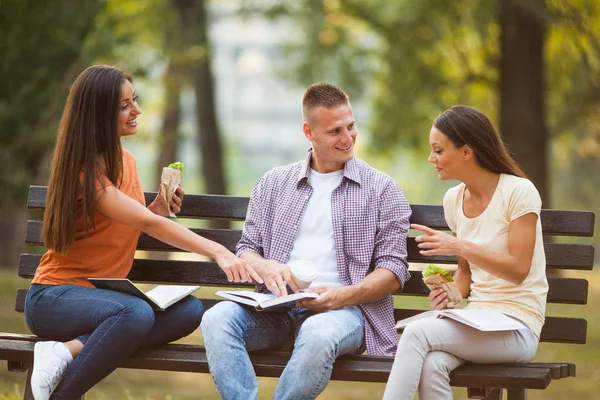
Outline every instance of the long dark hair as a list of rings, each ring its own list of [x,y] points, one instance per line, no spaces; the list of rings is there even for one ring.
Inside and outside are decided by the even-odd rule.
[[[456,148],[467,145],[473,149],[477,163],[489,171],[508,174],[522,177],[526,176],[517,163],[510,155],[498,133],[488,118],[481,112],[473,107],[462,105],[455,105],[445,111],[436,118],[433,125],[450,139]]]
[[[131,81],[131,76],[119,68],[105,65],[96,65],[88,68],[79,75],[72,86],[60,122],[50,175],[43,229],[44,243],[46,247],[62,254],[67,253],[75,239],[76,231],[75,222],[79,211],[83,216],[83,236],[88,234],[90,227],[95,228],[96,196],[96,183],[98,179],[103,183],[105,178],[119,188],[122,175],[122,149],[116,126],[120,101],[122,84],[127,80]],[[78,197],[81,192],[82,200],[78,204]],[[79,179],[83,171],[83,180]]]

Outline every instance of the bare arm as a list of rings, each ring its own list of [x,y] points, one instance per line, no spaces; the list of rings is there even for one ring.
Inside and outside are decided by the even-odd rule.
[[[460,291],[463,298],[468,298],[470,291],[470,286],[472,282],[471,273],[468,262],[462,257],[457,257],[458,263],[458,270],[454,273],[453,278],[457,285]]]
[[[226,274],[229,281],[249,281],[253,278],[260,281],[260,277],[245,262],[234,255],[223,246],[217,243],[197,235],[188,229],[168,219],[155,214],[139,203],[129,197],[113,186],[109,186],[97,192],[97,210],[111,219],[118,222],[144,232],[170,245],[189,251],[208,256],[214,259]]]
[[[422,255],[455,255],[462,258],[468,262],[476,265],[493,275],[517,285],[522,283],[528,275],[531,267],[536,237],[536,226],[538,216],[534,213],[528,213],[512,221],[509,226],[508,253],[495,252],[465,240],[458,239],[445,233],[434,230],[425,226],[413,224],[412,227],[425,233],[427,235],[416,237]]]

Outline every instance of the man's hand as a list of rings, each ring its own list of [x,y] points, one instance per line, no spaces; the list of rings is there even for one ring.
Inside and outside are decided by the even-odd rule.
[[[348,305],[348,287],[340,286],[320,286],[313,289],[309,289],[310,292],[318,293],[319,297],[315,299],[306,299],[297,303],[296,306],[306,308],[315,312],[320,312],[330,310],[338,310]]]
[[[158,215],[165,217],[170,217],[169,210],[165,204],[161,196],[157,195],[155,199],[148,207],[149,210]],[[185,193],[181,185],[178,185],[178,187],[174,193],[170,202],[170,207],[173,213],[177,214],[181,211],[182,201]]]
[[[260,269],[262,273],[261,276],[266,286],[271,292],[277,296],[287,295],[286,283],[294,292],[300,291],[293,278],[290,269],[287,265],[278,263],[278,262],[271,260],[265,260],[265,262]]]

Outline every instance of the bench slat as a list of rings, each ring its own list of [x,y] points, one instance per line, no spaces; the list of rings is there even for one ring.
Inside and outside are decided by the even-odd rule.
[[[544,363],[489,365],[476,365],[467,363],[453,371],[451,375],[451,385],[463,387],[493,387],[498,386],[515,388],[544,389],[553,378],[558,379],[567,376],[558,376],[554,371],[564,369],[565,363]],[[208,366],[204,347],[196,345],[169,344],[156,348],[138,350],[122,367],[130,368],[208,373]],[[386,382],[393,362],[393,357],[374,357],[362,355],[340,356],[336,361],[332,375],[333,380],[347,380],[371,382]],[[4,334],[0,333],[0,359],[25,362],[31,362],[33,357],[33,346],[39,338],[28,335]],[[258,376],[278,377],[289,360],[291,353],[282,351],[261,351],[250,353]]]
[[[248,201],[248,197],[239,197],[219,195],[193,194],[186,194],[184,204],[180,216],[189,218],[242,220],[245,218]],[[545,234],[550,235],[579,236],[593,236],[595,216],[593,212],[587,211],[555,210],[542,210],[541,216],[542,222],[542,228]],[[442,206],[438,205],[414,205],[410,205],[413,211],[411,222],[426,225],[436,229],[448,229],[444,218]],[[33,209],[45,209],[47,186],[31,186],[29,190],[28,208]],[[145,192],[146,204],[153,201],[156,196],[156,192]]]
[[[227,281],[225,275],[219,267],[213,262],[166,260],[135,259],[128,278],[134,281],[153,283],[174,283],[197,284],[205,286],[242,286],[253,287],[249,284],[232,284]],[[563,278],[549,278],[548,303],[587,304],[588,284],[586,279]],[[429,295],[429,290],[422,281],[420,271],[410,271],[412,277],[406,284],[403,291],[395,292],[400,295],[414,295],[425,296]],[[22,254],[19,267],[19,275],[24,278],[32,278],[39,263],[42,255]]]
[[[541,333],[541,342],[571,343],[576,344],[585,344],[586,340],[587,321],[579,318],[567,318],[548,316]],[[395,309],[394,314],[395,320],[406,318],[423,312],[425,310],[399,309]],[[15,310],[19,312],[23,312],[24,308],[27,289],[18,289]],[[211,299],[202,299],[207,309],[222,300]]]
[[[544,246],[548,269],[554,269],[592,270],[594,261],[594,249],[593,245],[555,243],[545,243]],[[219,229],[201,229],[193,228],[192,231],[206,238],[220,243],[231,251],[235,251],[235,247],[241,236],[241,230]],[[449,264],[456,263],[456,258],[452,256],[422,256],[413,237],[409,237],[407,242],[408,256],[408,262],[415,262]],[[142,232],[138,241],[137,250],[169,251],[182,251]],[[43,222],[30,220],[27,224],[26,235],[26,243],[36,245],[43,245],[42,232]]]

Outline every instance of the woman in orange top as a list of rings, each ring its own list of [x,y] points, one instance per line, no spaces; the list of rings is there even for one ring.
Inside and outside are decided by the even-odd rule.
[[[90,67],[80,74],[71,88],[60,124],[50,177],[43,233],[47,250],[38,267],[26,300],[25,315],[28,326],[36,335],[53,340],[36,344],[31,385],[36,400],[78,398],[120,365],[138,348],[163,344],[188,335],[199,325],[204,309],[199,299],[190,295],[162,312],[156,312],[144,301],[134,296],[119,292],[94,288],[86,279],[90,277],[126,278],[131,268],[138,237],[142,231],[164,242],[182,249],[212,257],[224,271],[229,281],[260,281],[260,277],[243,261],[219,244],[197,235],[188,229],[168,219],[169,210],[158,198],[146,208],[134,157],[121,146],[121,137],[137,133],[137,118],[140,113],[130,75],[115,67],[99,65]],[[169,205],[175,213],[179,212],[184,192],[180,186]]]

